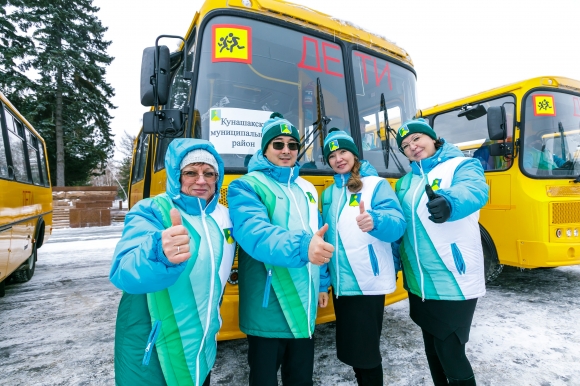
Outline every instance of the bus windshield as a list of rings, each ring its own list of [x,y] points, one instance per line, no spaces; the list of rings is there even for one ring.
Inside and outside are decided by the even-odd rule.
[[[321,136],[311,135],[318,117],[316,83],[320,79],[324,100],[326,116],[332,119],[327,128],[337,127],[350,133],[348,106],[343,59],[343,48],[334,42],[264,22],[232,16],[217,16],[206,25],[202,40],[195,101],[195,136],[210,140],[222,157],[226,167],[245,167],[256,150],[260,149],[262,124],[269,118],[272,112],[279,112],[300,130],[301,136],[306,136],[306,144],[312,144],[300,162],[303,169],[331,169],[323,160],[321,148]]]
[[[557,176],[569,178],[578,176],[580,172],[580,97],[566,93],[551,91],[536,91],[528,95],[525,102],[524,135],[522,153],[522,166],[525,173],[532,177]]]
[[[353,50],[352,59],[357,103],[359,114],[358,121],[360,126],[361,140],[365,159],[369,161],[379,172],[385,172],[391,175],[401,176],[410,171],[410,165],[406,157],[397,148],[395,135],[390,135],[390,152],[388,168],[386,166],[386,152],[384,114],[380,109],[381,94],[384,95],[389,126],[396,131],[402,123],[414,117],[416,110],[415,88],[416,80],[414,74],[409,70],[371,54]]]
[[[435,116],[432,122],[433,127],[438,136],[455,145],[463,152],[465,156],[477,158],[481,163],[485,171],[504,170],[510,167],[512,162],[511,155],[501,156],[490,156],[489,146],[502,141],[489,139],[486,114],[478,116],[470,115],[468,120],[467,111],[480,105],[486,109],[492,106],[504,106],[506,113],[507,135],[506,143],[513,142],[515,98],[511,95],[481,102],[476,102],[469,106],[465,105],[458,108]]]

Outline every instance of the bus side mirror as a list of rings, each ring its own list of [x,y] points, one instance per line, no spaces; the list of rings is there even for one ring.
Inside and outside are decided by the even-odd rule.
[[[170,84],[170,55],[168,46],[158,46],[158,58],[156,58],[155,47],[149,47],[144,49],[142,58],[141,73],[140,88],[141,104],[148,107],[158,105],[165,105],[168,99]],[[158,69],[155,67],[156,59],[159,67]],[[157,96],[157,102],[155,99]]]
[[[487,109],[487,121],[489,140],[505,140],[507,136],[506,123],[506,117],[505,108],[502,106],[492,106]]]

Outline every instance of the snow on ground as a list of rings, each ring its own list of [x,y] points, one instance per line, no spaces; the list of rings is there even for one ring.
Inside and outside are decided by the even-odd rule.
[[[107,280],[111,257],[122,230],[121,225],[112,227],[55,230],[49,242],[40,249],[35,275],[29,283],[7,285],[5,297],[0,299],[0,385],[114,385],[114,327],[117,308],[121,293]],[[488,286],[488,294],[478,302],[467,353],[475,370],[478,385],[580,385],[580,266],[525,271],[507,267],[494,283]],[[408,318],[408,302],[404,301],[386,308],[381,346],[386,384],[403,386],[432,385],[423,350],[420,329]],[[318,326],[315,336],[315,385],[356,385],[351,369],[336,359],[334,341],[334,323]],[[212,385],[247,385],[248,369],[246,362],[247,344],[245,340],[219,342],[217,360],[212,373]]]

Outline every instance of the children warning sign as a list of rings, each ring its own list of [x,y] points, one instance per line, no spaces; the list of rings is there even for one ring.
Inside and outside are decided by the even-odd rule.
[[[534,113],[535,116],[556,116],[556,109],[554,101],[554,95],[533,95]]]
[[[220,154],[253,154],[261,147],[262,127],[264,123],[268,120],[272,112],[259,110],[250,110],[234,108],[212,108],[210,111],[210,140],[216,149]]]
[[[212,26],[212,62],[227,62],[252,63],[252,32],[251,27],[231,24],[218,24]]]

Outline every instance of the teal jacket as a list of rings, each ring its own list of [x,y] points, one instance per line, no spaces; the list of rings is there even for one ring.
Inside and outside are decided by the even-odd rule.
[[[109,277],[114,285],[124,291],[118,310],[115,341],[115,375],[117,385],[163,384],[176,385],[187,380],[188,384],[201,385],[212,367],[216,356],[216,335],[221,325],[219,305],[233,260],[235,245],[231,236],[231,222],[227,209],[218,203],[220,189],[223,179],[223,163],[212,145],[207,141],[191,139],[174,139],[169,146],[165,161],[167,176],[166,193],[151,199],[140,200],[127,214],[123,234],[116,248]],[[213,154],[219,165],[216,193],[209,203],[202,199],[184,194],[180,191],[180,162],[187,153],[195,149],[204,149]],[[179,209],[183,224],[189,232],[191,259],[178,264],[171,263],[164,254],[161,241],[161,233],[171,225],[169,214],[171,208]]]
[[[231,183],[228,188],[228,201],[234,229],[234,236],[241,247],[238,257],[240,301],[240,330],[246,334],[265,337],[282,338],[308,338],[314,330],[319,292],[326,292],[330,281],[326,265],[319,267],[308,262],[308,249],[313,233],[321,224],[317,193],[313,185],[298,176],[300,165],[291,168],[274,166],[259,150],[249,162],[249,173]]]

